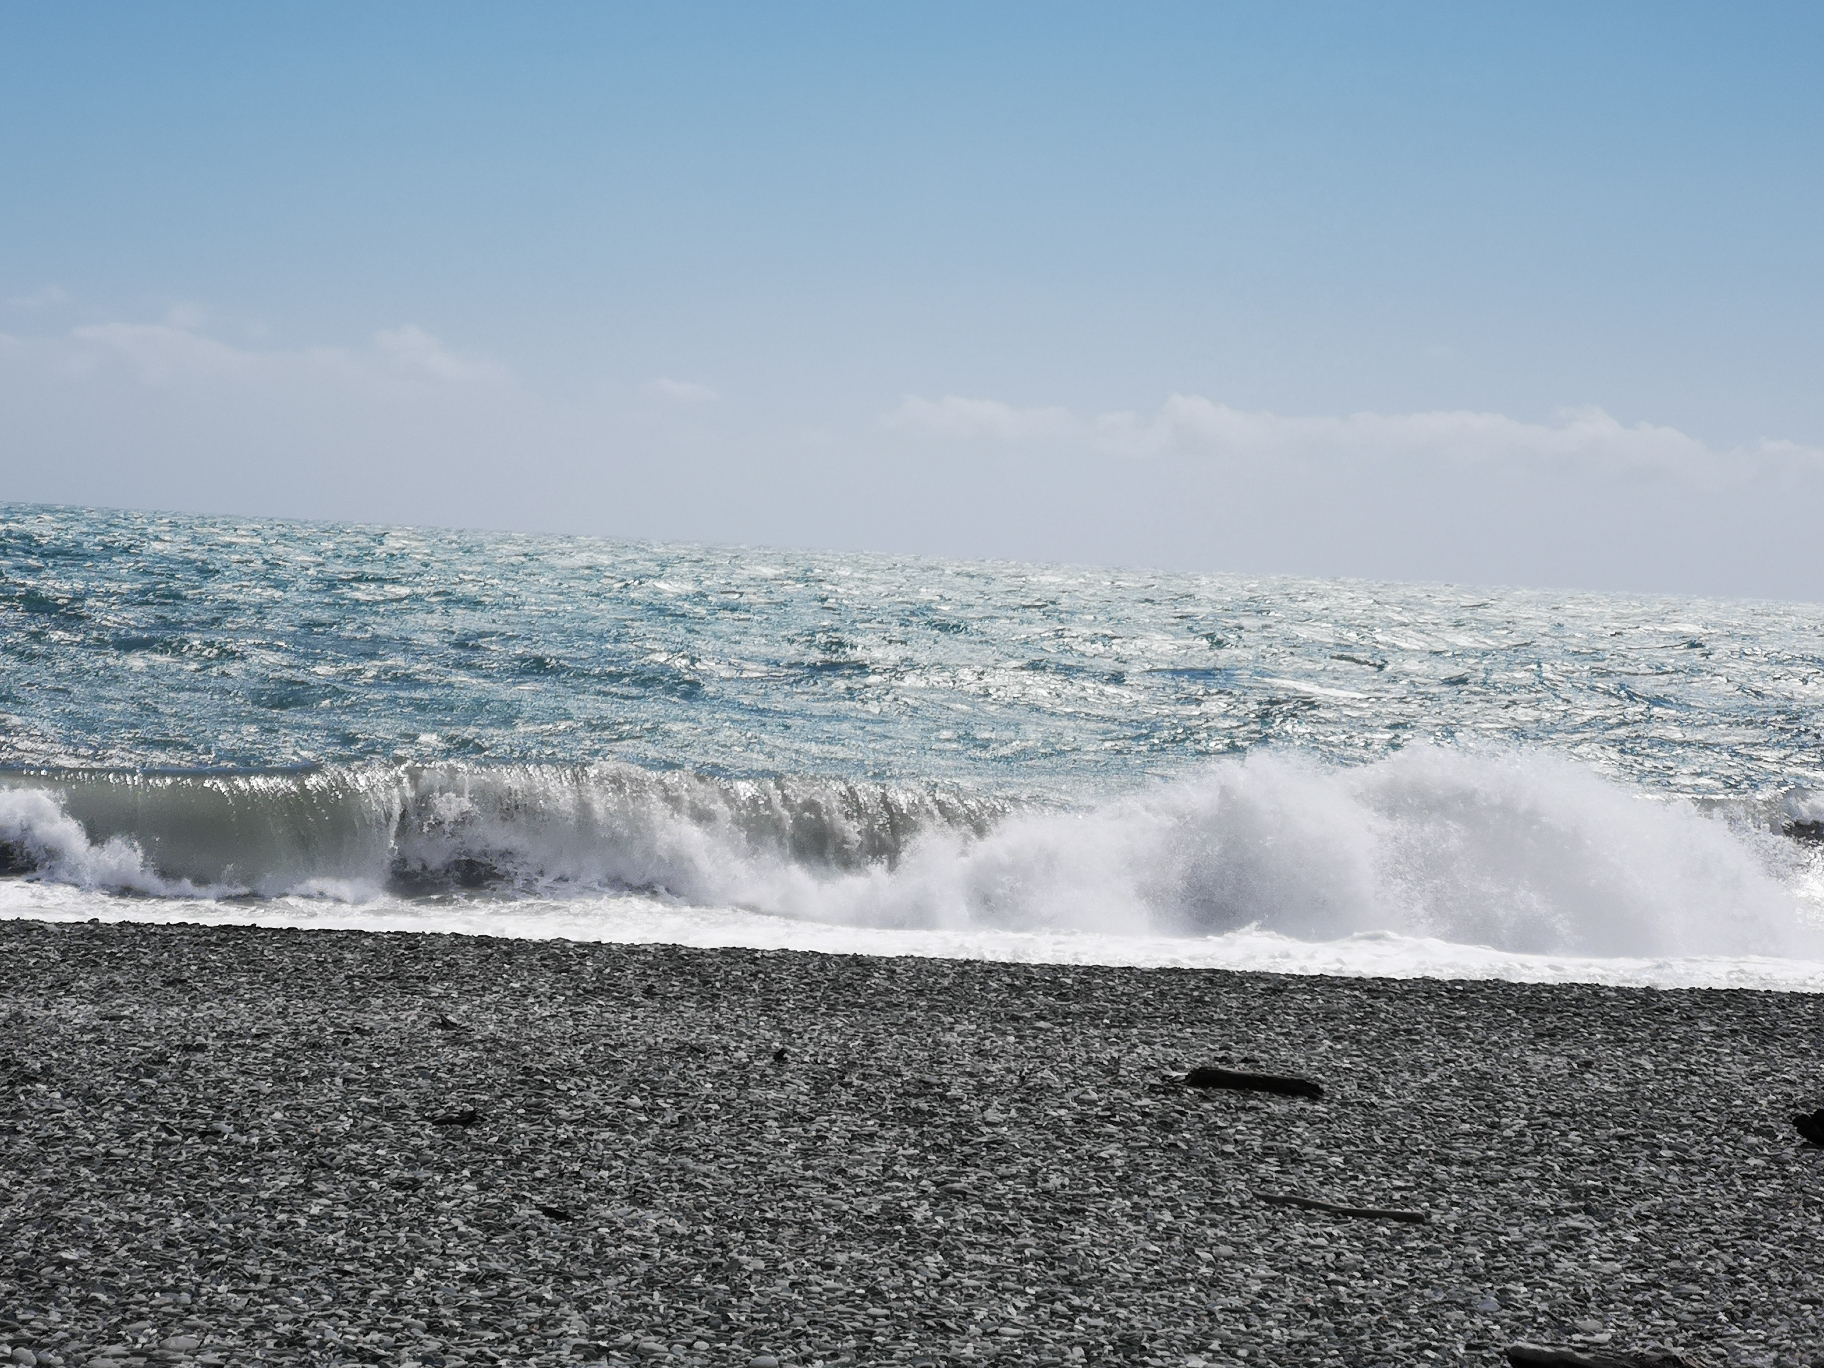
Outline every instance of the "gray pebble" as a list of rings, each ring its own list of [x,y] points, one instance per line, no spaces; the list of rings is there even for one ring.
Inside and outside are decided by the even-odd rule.
[[[1824,1245],[1816,1194],[1824,1158],[1799,1152],[1784,1118],[1824,1103],[1811,1052],[1824,1000],[1775,994],[1285,978],[1206,971],[1100,969],[221,927],[0,925],[0,991],[14,1001],[56,982],[47,1007],[9,1020],[0,1081],[10,1129],[0,1133],[0,1332],[45,1364],[64,1345],[70,1362],[302,1362],[431,1356],[506,1362],[945,1362],[1308,1365],[1495,1361],[1518,1339],[1621,1350],[1671,1343],[1715,1365],[1807,1364],[1824,1337],[1812,1270],[1793,1253]],[[1323,1100],[1189,1092],[1170,1081],[1199,1059],[1322,1080]],[[1427,1225],[1391,1225],[1260,1203],[1259,1192],[1429,1213]],[[124,1025],[91,1007],[134,993]],[[475,1125],[434,1127],[426,1118],[473,1110]]]

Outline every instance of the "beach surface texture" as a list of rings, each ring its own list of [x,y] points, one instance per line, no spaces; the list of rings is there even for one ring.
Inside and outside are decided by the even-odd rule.
[[[1026,965],[399,934],[14,921],[1,925],[0,1358],[28,1364],[244,1363],[551,1364],[591,1361],[759,1365],[836,1363],[1495,1364],[1519,1340],[1601,1351],[1669,1346],[1707,1364],[1824,1365],[1824,1156],[1801,1148],[1788,1116],[1824,1103],[1824,1002],[1818,996]],[[1321,1098],[1182,1085],[1196,1065],[1314,1080]],[[1361,1217],[1265,1198],[1285,1197],[1426,1218]]]

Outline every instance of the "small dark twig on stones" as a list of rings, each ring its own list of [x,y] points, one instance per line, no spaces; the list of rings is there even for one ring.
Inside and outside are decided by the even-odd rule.
[[[1544,1347],[1520,1342],[1507,1348],[1506,1355],[1512,1368],[1702,1368],[1700,1361],[1673,1351],[1660,1349],[1641,1351],[1598,1351],[1587,1353],[1578,1350]]]
[[[1318,1083],[1301,1078],[1234,1071],[1211,1065],[1203,1065],[1192,1069],[1183,1080],[1188,1087],[1261,1091],[1283,1095],[1323,1099],[1324,1091]]]
[[[1275,1205],[1293,1206],[1351,1218],[1392,1220],[1413,1223],[1426,1223],[1429,1219],[1428,1212],[1413,1210],[1351,1207],[1293,1195],[1258,1192],[1257,1196],[1261,1201]]]
[[[473,1126],[483,1119],[482,1113],[474,1109],[468,1108],[439,1113],[429,1118],[432,1125],[466,1127]]]

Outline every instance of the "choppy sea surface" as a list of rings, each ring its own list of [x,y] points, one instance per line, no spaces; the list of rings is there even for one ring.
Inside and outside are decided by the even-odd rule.
[[[1824,606],[971,563],[0,504],[0,915],[365,927],[1103,963],[1213,965],[1318,972],[1824,989]]]

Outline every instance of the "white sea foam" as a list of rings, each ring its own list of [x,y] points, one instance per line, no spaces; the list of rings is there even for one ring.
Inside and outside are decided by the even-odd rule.
[[[1335,769],[1270,755],[1217,764],[1194,779],[1158,787],[1082,812],[1013,815],[980,840],[934,835],[913,848],[899,866],[811,880],[803,869],[717,868],[696,900],[754,906],[820,921],[892,927],[1051,929],[1155,935],[1217,935],[1252,927],[1315,943],[1378,930],[1521,953],[1587,956],[1807,955],[1824,949],[1809,917],[1801,879],[1812,866],[1796,844],[1707,817],[1685,804],[1643,799],[1570,762],[1544,753],[1482,755],[1421,747],[1360,768]]]
[[[0,918],[175,924],[251,925],[270,928],[488,935],[512,938],[806,951],[815,953],[972,959],[1000,962],[1223,969],[1350,977],[1433,978],[1824,992],[1824,961],[1758,956],[1603,957],[1522,954],[1382,931],[1315,943],[1253,928],[1215,936],[1177,937],[1073,931],[899,930],[817,923],[731,909],[691,907],[635,896],[510,903],[421,903],[380,897],[357,903],[299,897],[257,901],[152,902],[65,886],[14,882],[0,885]]]
[[[99,842],[91,841],[83,826],[66,812],[56,796],[38,789],[0,789],[0,849],[8,849],[9,863],[29,864],[40,879],[82,890],[104,890],[164,897],[196,897],[200,891],[187,881],[165,880],[147,866],[143,852],[132,838],[116,835]]]
[[[51,790],[0,791],[0,838],[37,865],[34,877],[0,884],[0,913],[28,915],[329,925],[1074,962],[1223,965],[1311,972],[1824,987],[1823,879],[1816,847],[1631,790],[1551,753],[1417,747],[1372,764],[1341,769],[1272,753],[1214,763],[1196,775],[1071,810],[1014,810],[990,821],[985,807],[875,797],[840,785],[733,785],[692,778],[646,783],[621,769],[448,771],[359,782],[355,808],[326,797],[233,793],[241,830],[267,831],[269,812],[310,818],[274,839],[271,870],[249,857],[218,894],[256,886],[278,895],[259,902],[210,900],[210,886],[153,864],[129,834],[92,839]],[[399,897],[399,869],[411,874],[487,871],[484,894]],[[180,864],[197,859],[168,821],[155,844]],[[186,792],[174,808],[192,825],[212,812]],[[335,838],[313,846],[314,822]]]

